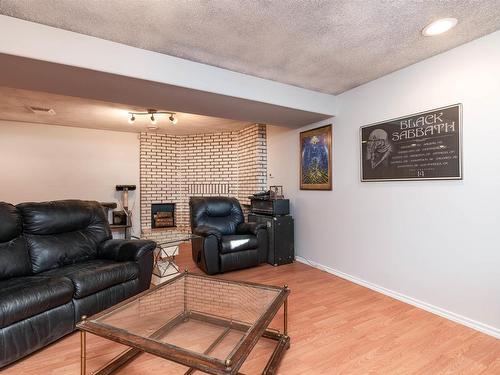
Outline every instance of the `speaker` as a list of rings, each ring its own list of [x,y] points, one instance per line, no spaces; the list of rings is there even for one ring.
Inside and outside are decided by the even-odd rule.
[[[291,263],[294,261],[294,221],[291,215],[273,216],[250,213],[248,216],[248,221],[262,223],[266,224],[268,232],[268,263],[275,266]]]

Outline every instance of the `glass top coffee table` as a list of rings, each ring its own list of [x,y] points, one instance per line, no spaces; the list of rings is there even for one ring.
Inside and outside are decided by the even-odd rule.
[[[76,326],[81,332],[81,375],[86,374],[86,332],[129,346],[130,348],[94,373],[99,375],[110,374],[141,352],[146,352],[189,367],[184,375],[192,374],[195,370],[216,375],[240,374],[239,370],[261,336],[278,342],[262,374],[275,374],[285,350],[289,348],[290,340],[287,331],[287,298],[290,292],[287,286],[279,287],[226,280],[184,272],[172,279],[89,318],[84,318]],[[284,306],[284,327],[283,332],[267,328],[281,307]]]

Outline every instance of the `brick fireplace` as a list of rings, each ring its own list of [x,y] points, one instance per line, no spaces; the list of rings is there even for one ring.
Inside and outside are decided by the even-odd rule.
[[[189,227],[189,196],[209,196],[216,195],[237,197],[243,205],[249,203],[248,196],[267,187],[267,159],[266,126],[257,124],[238,131],[206,134],[179,136],[153,133],[140,133],[141,213],[141,229],[147,231],[154,227],[153,205],[166,204],[174,204],[174,224],[179,227]]]

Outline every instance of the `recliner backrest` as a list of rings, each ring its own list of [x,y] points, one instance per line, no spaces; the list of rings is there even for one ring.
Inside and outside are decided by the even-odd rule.
[[[208,226],[217,229],[224,235],[234,234],[238,225],[244,222],[244,216],[240,204],[236,198],[224,197],[190,197],[190,217],[192,230],[199,226]]]
[[[22,214],[23,224],[23,230],[31,260],[32,272],[38,273],[46,270],[95,258],[97,254],[98,245],[103,241],[111,238],[111,233],[108,222],[101,205],[97,202],[76,200],[62,200],[58,201],[35,203],[23,203],[16,206]]]
[[[32,272],[25,240],[22,235],[22,220],[21,215],[17,208],[11,204],[4,202],[0,202],[0,280],[16,277],[30,275]]]

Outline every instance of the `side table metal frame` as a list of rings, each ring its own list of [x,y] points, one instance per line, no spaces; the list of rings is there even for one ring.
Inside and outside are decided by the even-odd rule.
[[[158,244],[155,253],[153,268],[153,274],[160,278],[172,276],[180,272],[179,268],[175,262],[175,258],[179,253],[179,249],[180,243],[175,243],[174,241],[174,245],[165,246],[167,245]],[[169,273],[162,273],[167,270],[169,267],[173,267],[174,271]],[[165,264],[163,272],[161,269],[160,264]],[[169,252],[168,249],[172,249],[173,247],[173,251]]]

